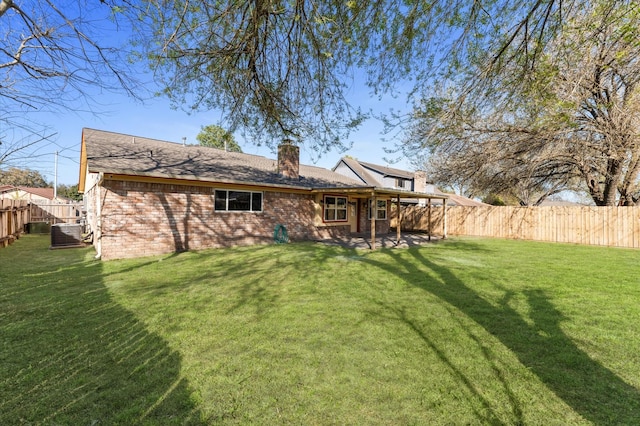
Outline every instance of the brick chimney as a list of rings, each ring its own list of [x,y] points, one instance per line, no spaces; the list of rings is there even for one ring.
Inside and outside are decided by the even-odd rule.
[[[421,193],[427,192],[427,173],[424,171],[416,171],[414,174],[414,186],[413,191],[416,192],[423,192]]]
[[[433,193],[434,189],[433,185],[428,183],[427,178],[427,173],[424,171],[415,171],[414,174],[414,185],[413,192],[429,193]],[[418,201],[418,205],[425,206],[427,200],[420,198]]]
[[[278,173],[285,177],[292,179],[299,179],[299,147],[295,145],[294,146],[290,140],[285,140],[282,144],[278,146]]]

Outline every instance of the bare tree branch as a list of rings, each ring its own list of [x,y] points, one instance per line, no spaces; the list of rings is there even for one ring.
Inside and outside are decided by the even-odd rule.
[[[60,3],[49,0],[34,2],[16,2],[8,0],[0,0],[0,21],[2,29],[0,44],[0,110],[4,113],[0,118],[4,146],[13,145],[13,150],[5,149],[0,155],[0,165],[7,162],[10,154],[15,156],[19,150],[28,150],[43,142],[40,126],[27,118],[32,111],[60,111],[93,110],[98,103],[92,94],[95,89],[125,93],[139,100],[145,93],[137,80],[136,74],[131,72],[126,56],[127,50],[115,44],[109,45],[115,37],[108,37],[116,33],[116,23],[109,19],[113,16],[111,6],[103,1],[97,2],[82,0]]]

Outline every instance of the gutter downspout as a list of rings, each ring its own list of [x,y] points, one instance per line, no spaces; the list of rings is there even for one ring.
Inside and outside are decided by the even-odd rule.
[[[96,193],[96,230],[95,235],[96,243],[95,245],[97,254],[94,256],[97,260],[101,259],[101,251],[102,229],[102,199],[101,194],[102,186],[104,179],[104,173],[100,171],[98,180],[94,186]]]
[[[376,250],[376,227],[375,208],[377,204],[377,198],[374,190],[372,193],[371,204],[369,208],[369,212],[371,215],[370,221],[371,233],[371,250]]]
[[[401,225],[403,217],[402,218],[402,213],[400,203],[400,194],[398,194],[397,197],[397,229],[396,242],[396,246],[399,246],[401,238]]]

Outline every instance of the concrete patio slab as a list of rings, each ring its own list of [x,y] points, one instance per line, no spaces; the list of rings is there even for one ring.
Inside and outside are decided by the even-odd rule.
[[[425,233],[402,232],[399,244],[396,240],[396,231],[390,233],[376,236],[376,248],[403,248],[419,246],[440,240],[441,236],[429,236]],[[317,242],[329,245],[335,245],[347,248],[367,249],[371,249],[371,238],[370,234],[353,234],[348,236],[321,240],[317,240]]]

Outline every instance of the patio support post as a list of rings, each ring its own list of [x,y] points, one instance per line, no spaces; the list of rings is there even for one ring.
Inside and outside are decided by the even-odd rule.
[[[371,204],[369,209],[369,213],[371,216],[370,222],[371,226],[371,249],[374,250],[376,249],[376,221],[375,208],[377,205],[377,198],[374,193],[372,193]]]
[[[428,236],[428,240],[431,241],[432,229],[432,199],[428,197],[428,222],[427,226]]]
[[[446,239],[447,235],[447,203],[446,205],[447,198],[443,199],[443,239]]]
[[[397,197],[397,238],[396,245],[400,245],[401,233],[402,213],[400,203],[400,194],[398,194]]]

